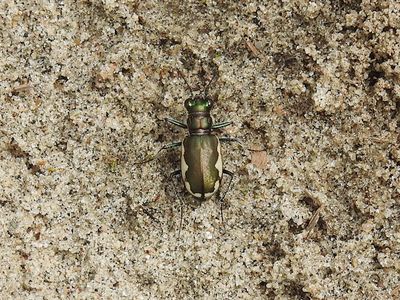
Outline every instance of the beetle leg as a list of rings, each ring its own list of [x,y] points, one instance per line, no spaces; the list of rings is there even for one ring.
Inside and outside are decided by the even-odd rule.
[[[229,192],[234,175],[234,173],[225,169],[223,169],[223,174],[228,175],[230,178],[227,189],[221,198],[219,199],[220,203],[220,208],[221,218],[222,224],[224,224],[223,211],[223,201],[228,192]]]
[[[238,138],[228,137],[219,137],[219,140],[222,142],[238,142],[239,144],[243,144],[242,143]]]
[[[174,142],[163,146],[162,148],[157,151],[155,155],[151,156],[149,156],[145,159],[143,160],[138,162],[134,162],[134,164],[143,164],[151,161],[157,158],[158,155],[164,150],[165,150],[178,147],[181,146],[182,142]]]
[[[184,123],[180,121],[170,117],[167,117],[165,120],[170,123],[177,126],[182,128],[187,129],[187,125]]]
[[[266,151],[264,150],[266,149],[258,149],[246,148],[242,140],[241,140],[237,138],[229,137],[225,136],[227,137],[219,137],[219,141],[222,142],[238,142],[240,146],[249,151],[256,152]]]
[[[174,184],[173,183],[173,187],[176,198],[178,198],[180,202],[180,223],[179,227],[178,236],[179,237],[181,232],[183,221],[183,202],[181,198],[179,197],[176,189],[176,185]],[[170,174],[169,179],[168,181],[170,182],[172,178],[177,176],[181,175],[181,170],[175,170]]]
[[[212,129],[217,129],[226,127],[232,124],[232,122],[230,121],[226,121],[218,123],[217,123],[213,125],[212,124]]]

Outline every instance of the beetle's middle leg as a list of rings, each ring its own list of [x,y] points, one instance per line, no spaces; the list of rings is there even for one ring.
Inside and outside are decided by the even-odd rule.
[[[165,145],[160,149],[155,154],[151,156],[146,156],[148,157],[143,160],[138,162],[134,162],[134,164],[143,164],[151,161],[157,158],[160,153],[164,150],[175,148],[181,146],[182,142],[180,140],[179,142],[175,142]]]
[[[265,149],[258,149],[246,148],[242,140],[241,140],[237,138],[226,136],[222,137],[219,137],[219,141],[222,142],[236,142],[243,148],[253,152],[258,152],[265,151]]]
[[[222,122],[216,123],[212,125],[211,129],[218,129],[226,127],[232,124],[232,122],[230,121],[224,121]]]
[[[176,198],[178,198],[180,202],[180,222],[178,234],[178,238],[180,235],[183,223],[183,202],[181,198],[179,197],[176,189],[176,185],[174,184],[173,183],[173,187]],[[174,177],[180,176],[181,174],[181,169],[173,171],[170,175],[168,181],[171,182],[171,179]]]
[[[221,137],[219,137],[219,140],[222,142],[239,142],[237,143],[242,144],[242,142],[237,138],[225,136]]]

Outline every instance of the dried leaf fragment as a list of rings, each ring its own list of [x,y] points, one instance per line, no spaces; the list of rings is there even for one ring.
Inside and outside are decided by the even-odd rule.
[[[265,169],[268,165],[268,160],[266,151],[259,151],[255,152],[252,152],[251,155],[251,162],[256,168],[261,169]]]

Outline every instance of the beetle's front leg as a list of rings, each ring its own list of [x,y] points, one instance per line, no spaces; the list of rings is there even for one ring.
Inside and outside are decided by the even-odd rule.
[[[157,151],[155,155],[149,156],[145,159],[141,161],[137,162],[134,162],[134,164],[143,164],[151,161],[157,158],[160,153],[164,150],[175,148],[181,146],[182,142],[174,142],[163,146],[162,148]]]
[[[187,125],[184,123],[180,121],[170,117],[167,117],[165,120],[170,123],[177,126],[182,128],[187,129]]]

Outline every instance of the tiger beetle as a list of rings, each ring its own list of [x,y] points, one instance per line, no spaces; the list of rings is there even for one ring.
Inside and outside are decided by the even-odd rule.
[[[202,203],[218,192],[220,188],[223,176],[226,175],[230,177],[227,189],[223,196],[220,198],[221,208],[221,220],[223,224],[222,204],[225,197],[230,188],[234,173],[223,168],[220,142],[240,141],[230,137],[218,137],[214,134],[214,130],[223,128],[228,126],[233,122],[227,121],[214,124],[210,113],[213,106],[213,101],[207,95],[208,88],[214,80],[216,76],[211,79],[204,91],[204,95],[193,95],[193,91],[183,75],[178,71],[191,91],[191,97],[187,99],[184,103],[188,116],[186,124],[178,120],[169,117],[165,119],[168,123],[188,130],[190,134],[185,137],[183,141],[175,142],[165,145],[151,158],[138,163],[145,163],[155,159],[158,154],[163,150],[181,147],[180,165],[180,169],[173,171],[170,175],[169,180],[180,175],[187,191],[198,200]],[[182,225],[183,209],[181,204],[181,214],[180,229]],[[176,190],[174,185],[175,194]]]

